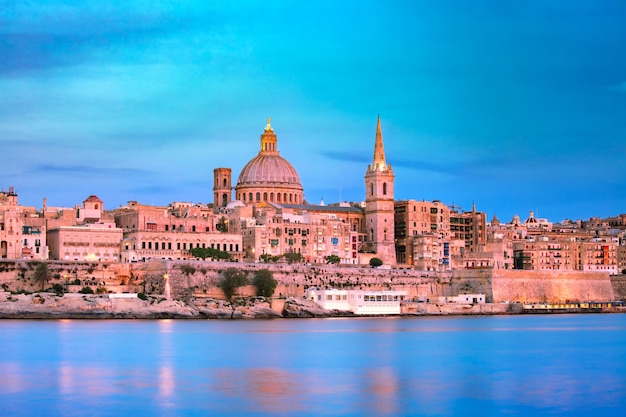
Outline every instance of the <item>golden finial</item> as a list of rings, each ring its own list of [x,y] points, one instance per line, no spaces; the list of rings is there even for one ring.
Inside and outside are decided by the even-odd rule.
[[[271,130],[272,128],[271,129],[270,117],[268,116],[266,129],[264,130]]]

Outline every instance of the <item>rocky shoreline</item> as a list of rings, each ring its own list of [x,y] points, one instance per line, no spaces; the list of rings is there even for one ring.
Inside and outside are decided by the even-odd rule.
[[[170,300],[157,296],[148,296],[146,301],[136,297],[122,298],[112,298],[107,294],[99,295],[67,294],[60,296],[50,293],[20,294],[6,294],[0,297],[0,319],[256,319],[326,317],[338,317],[355,316],[350,312],[322,309],[316,304],[304,299],[294,298],[271,300],[260,297],[249,297],[235,300],[232,304],[225,300],[209,298],[193,298],[188,301]]]
[[[18,294],[0,293],[0,319],[262,319],[295,318],[352,317],[362,317],[346,311],[327,310],[306,299],[293,297],[277,299],[267,299],[263,297],[247,297],[238,299],[231,303],[225,300],[212,298],[192,298],[187,301],[165,299],[161,296],[147,296],[145,300],[135,297],[112,297],[108,294],[97,295],[85,294],[66,294],[61,296],[53,293]],[[471,315],[519,314],[520,310],[498,305],[448,306],[430,304],[420,306],[416,309],[407,307],[401,316]]]

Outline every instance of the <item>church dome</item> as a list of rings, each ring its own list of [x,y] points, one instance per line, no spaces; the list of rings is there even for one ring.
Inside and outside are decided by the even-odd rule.
[[[275,184],[300,186],[300,181],[297,173],[293,166],[285,159],[278,155],[262,155],[260,154],[247,163],[241,172],[238,181],[238,185],[251,184]]]
[[[243,167],[238,179],[236,189],[237,199],[250,203],[266,202],[293,203],[299,204],[302,202],[303,190],[299,177],[295,169],[286,159],[281,156],[277,149],[277,138],[268,119],[268,123],[261,137],[261,149],[258,154]]]

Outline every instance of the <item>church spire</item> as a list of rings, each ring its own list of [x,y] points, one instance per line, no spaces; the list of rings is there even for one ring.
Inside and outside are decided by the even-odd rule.
[[[384,150],[380,117],[379,114],[377,123],[376,136],[373,161],[372,170],[378,170],[383,171],[387,170],[387,165]]]

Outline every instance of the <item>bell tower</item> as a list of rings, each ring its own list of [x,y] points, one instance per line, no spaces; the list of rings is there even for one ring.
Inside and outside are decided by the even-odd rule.
[[[365,217],[367,238],[366,240],[379,258],[386,264],[396,265],[396,254],[394,232],[394,175],[391,165],[387,164],[385,156],[380,118],[379,115],[377,123],[376,136],[374,150],[373,163],[368,166],[365,176],[366,193],[365,206]]]
[[[214,185],[213,189],[214,199],[214,207],[217,208],[225,207],[232,199],[232,183],[231,185],[232,177],[232,170],[229,168],[216,168],[214,171]]]

